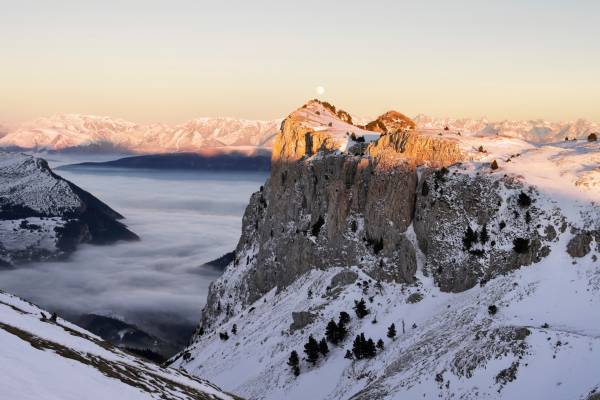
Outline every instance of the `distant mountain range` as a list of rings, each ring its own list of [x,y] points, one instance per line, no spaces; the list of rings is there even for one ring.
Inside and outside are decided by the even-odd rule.
[[[47,117],[23,124],[12,130],[0,139],[0,147],[45,151],[67,151],[126,152],[146,154],[154,153],[195,152],[207,148],[234,148],[244,151],[264,147],[270,147],[273,139],[279,128],[281,120],[261,121],[227,118],[198,118],[179,125],[171,126],[164,124],[141,125],[123,120],[97,116],[69,114]]]
[[[212,154],[204,151],[201,153],[176,153],[145,155],[126,157],[111,161],[101,162],[89,162],[67,165],[58,169],[67,169],[93,167],[128,168],[145,169],[178,170],[234,171],[270,171],[271,158],[269,152],[263,152],[256,154],[247,154],[236,152]]]
[[[159,123],[143,125],[115,118],[87,115],[63,114],[50,117],[42,118],[14,127],[0,125],[0,147],[41,151],[113,153],[153,154],[157,153],[198,152],[206,148],[252,152],[257,148],[271,149],[275,135],[280,129],[281,119],[263,121],[231,118],[199,118],[174,126]],[[449,129],[485,135],[494,135],[518,138],[536,143],[551,142],[562,140],[566,137],[573,138],[583,138],[590,133],[600,131],[600,124],[581,119],[567,122],[552,122],[541,120],[508,120],[495,122],[483,119],[434,118],[419,114],[414,120],[418,128],[429,129]],[[354,117],[356,122],[361,118]]]
[[[480,119],[474,119],[434,118],[423,115],[418,115],[414,120],[418,127],[424,129],[443,129],[446,127],[454,131],[469,132],[489,136],[501,136],[522,139],[534,143],[547,143],[551,142],[562,141],[566,138],[573,139],[584,139],[591,133],[600,132],[600,124],[582,119],[573,121],[559,122],[551,122],[539,119],[535,120],[518,120],[490,121],[484,118]]]

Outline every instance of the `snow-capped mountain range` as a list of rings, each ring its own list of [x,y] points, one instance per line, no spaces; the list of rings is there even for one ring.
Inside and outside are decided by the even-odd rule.
[[[480,119],[474,119],[434,118],[424,115],[419,115],[414,119],[418,127],[424,129],[443,129],[446,127],[456,131],[468,132],[482,135],[499,136],[522,139],[534,143],[550,143],[565,140],[565,138],[574,139],[583,139],[591,133],[596,133],[600,132],[600,124],[582,119],[573,121],[557,122],[551,122],[543,120],[515,120],[493,121],[484,118]]]
[[[136,153],[196,152],[206,148],[221,148],[241,150],[250,150],[254,148],[268,147],[279,128],[280,120],[264,121],[229,118],[198,118],[179,125],[171,126],[164,124],[141,125],[123,120],[97,116],[68,114],[42,118],[21,125],[0,138],[0,147],[10,147],[37,151],[50,150],[59,151],[74,150],[106,152],[114,151]]]
[[[108,117],[72,114],[63,114],[50,117],[42,118],[22,124],[14,128],[0,127],[0,147],[17,148],[31,150],[114,152],[124,152],[140,154],[202,151],[208,148],[226,150],[251,151],[256,148],[271,148],[275,134],[279,131],[281,119],[261,121],[232,118],[198,118],[179,125],[170,125],[157,123],[145,125]],[[414,120],[419,128],[428,129],[450,129],[486,135],[494,135],[518,138],[535,143],[555,142],[569,138],[583,138],[593,132],[600,132],[600,124],[584,120],[579,120],[568,122],[551,122],[540,120],[492,122],[486,119],[468,119],[434,118],[419,114]],[[356,122],[361,118],[354,117]]]

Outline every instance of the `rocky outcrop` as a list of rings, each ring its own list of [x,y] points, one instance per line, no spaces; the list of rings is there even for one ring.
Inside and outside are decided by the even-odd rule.
[[[456,140],[452,138],[438,136],[412,131],[401,131],[383,136],[378,140],[369,146],[368,152],[371,156],[390,161],[399,158],[403,159],[414,167],[421,165],[428,165],[432,167],[438,167],[447,166],[466,159],[467,155],[462,152]]]
[[[456,143],[404,130],[391,133],[371,143],[364,143],[365,154],[349,154],[342,150],[349,135],[339,134],[334,130],[368,135],[368,133],[339,119],[336,113],[318,103],[310,103],[288,117],[282,124],[282,132],[276,137],[272,159],[272,174],[263,188],[252,196],[243,219],[242,235],[236,250],[236,257],[223,278],[212,285],[204,315],[205,321],[209,323],[224,311],[233,313],[233,303],[243,306],[251,303],[275,287],[281,290],[312,269],[357,265],[377,280],[409,283],[414,281],[416,269],[416,252],[406,233],[413,219],[418,177],[415,166],[427,159],[434,160],[433,165],[446,165],[456,161],[461,154]],[[333,131],[315,126],[320,120],[325,127],[333,126]]]
[[[282,124],[282,132],[276,136],[272,160],[272,174],[263,188],[252,196],[243,219],[242,235],[236,250],[236,257],[223,276],[212,285],[203,317],[206,325],[235,313],[273,289],[282,290],[312,269],[357,266],[375,280],[412,284],[417,267],[416,243],[425,256],[427,270],[444,291],[460,292],[497,275],[537,261],[549,253],[545,243],[556,237],[554,225],[546,227],[549,233],[539,233],[536,227],[546,217],[534,205],[518,206],[519,196],[523,191],[531,192],[515,180],[487,171],[480,176],[462,170],[457,163],[470,159],[454,136],[415,131],[401,124],[392,124],[395,115],[389,112],[383,120],[389,127],[382,136],[340,120],[333,108],[318,102],[311,102],[290,115]],[[469,226],[480,234],[485,225],[488,237],[466,246],[462,241]],[[417,241],[408,229],[413,223]]]
[[[459,292],[470,288],[479,282],[484,282],[498,275],[538,261],[549,253],[548,243],[556,239],[556,228],[563,222],[559,212],[549,215],[535,206],[535,191],[512,178],[483,171],[476,175],[464,173],[458,165],[450,169],[428,170],[423,173],[416,205],[414,227],[420,249],[426,256],[426,268],[443,291]]]
[[[343,270],[335,275],[330,282],[330,287],[333,288],[340,287],[348,285],[355,283],[358,278],[358,274],[356,272],[349,270]]]
[[[238,256],[233,266],[246,263],[251,268],[245,279],[246,302],[252,302],[274,287],[283,288],[311,269],[351,265],[361,265],[377,279],[411,282],[416,270],[414,249],[404,234],[411,222],[417,176],[415,171],[407,166],[391,172],[368,160],[357,157],[331,155],[304,162],[281,165],[276,169],[262,191],[253,195],[244,218],[242,236],[236,252]],[[396,190],[400,186],[407,190]]]
[[[531,366],[539,364],[540,357],[570,370],[579,368],[578,352],[589,349],[594,338],[593,312],[598,295],[597,253],[572,262],[577,266],[563,265],[566,242],[573,236],[574,255],[589,254],[595,246],[589,232],[599,229],[596,204],[579,203],[582,197],[553,198],[557,185],[545,186],[541,178],[558,179],[563,173],[544,164],[549,152],[515,140],[436,130],[384,129],[384,136],[344,122],[329,106],[313,102],[294,113],[284,122],[271,176],[263,188],[253,195],[243,220],[243,230],[234,261],[211,287],[200,330],[188,348],[193,359],[173,362],[176,367],[220,381],[250,398],[303,398],[306,384],[313,388],[312,397],[321,399],[474,398],[503,399],[529,393]],[[558,385],[550,378],[546,398],[563,389],[562,397],[585,398],[597,381],[590,376],[586,384]],[[315,364],[301,355],[309,343],[324,337],[332,343]],[[374,358],[363,359],[359,347],[361,336],[380,342]],[[298,369],[281,368],[295,352],[300,355]],[[223,340],[220,334],[236,327],[238,340]],[[336,343],[335,334],[341,323],[347,336]],[[257,371],[248,376],[246,360],[251,360]],[[580,312],[587,315],[573,320],[562,316]],[[530,269],[509,273],[536,262]],[[241,376],[241,382],[232,382],[231,376]],[[363,299],[367,315],[352,310],[362,310]],[[565,311],[548,315],[553,308]],[[319,379],[327,375],[327,386]]]
[[[417,127],[416,123],[411,119],[402,113],[395,111],[388,111],[366,125],[365,129],[384,134],[393,133],[416,129]]]
[[[293,163],[300,160],[304,157],[312,156],[318,152],[330,153],[336,150],[340,146],[341,142],[336,140],[326,132],[318,132],[304,125],[303,110],[289,116],[282,124],[282,130],[275,138],[273,146],[272,157],[272,168],[287,163]]]
[[[592,250],[592,244],[595,240],[597,248],[597,251],[600,252],[600,230],[594,231],[588,231],[576,232],[572,239],[568,242],[567,249],[568,254],[572,257],[580,258],[586,256]]]
[[[307,311],[302,311],[298,312],[292,312],[292,318],[293,322],[290,326],[290,331],[293,331],[302,329],[313,322],[317,316],[314,314]]]
[[[139,238],[119,221],[123,217],[118,213],[92,195],[52,172],[45,160],[21,154],[7,153],[0,152],[0,258],[3,264],[12,264],[65,256],[76,249],[80,243],[107,244],[120,240],[136,240]]]

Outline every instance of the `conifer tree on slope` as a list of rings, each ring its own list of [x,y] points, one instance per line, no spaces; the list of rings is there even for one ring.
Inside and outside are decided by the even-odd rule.
[[[338,323],[337,325],[333,319],[327,324],[325,334],[327,340],[336,345],[338,344],[340,340],[339,335],[339,330]]]
[[[324,356],[326,356],[329,351],[329,350],[326,339],[324,338],[323,337],[319,343],[319,352]]]
[[[291,368],[295,376],[298,376],[300,372],[299,365],[299,358],[297,353],[294,349],[291,353],[287,363]]]
[[[393,339],[396,337],[396,331],[395,324],[393,323],[388,327],[387,336],[388,338]]]
[[[359,319],[361,319],[365,317],[365,316],[369,314],[369,311],[366,306],[365,300],[362,297],[360,301],[355,301],[355,305],[354,308],[355,312]]]
[[[307,361],[314,365],[318,359],[319,357],[319,345],[312,335],[310,335],[308,341],[305,345],[304,347],[304,351],[307,356]]]

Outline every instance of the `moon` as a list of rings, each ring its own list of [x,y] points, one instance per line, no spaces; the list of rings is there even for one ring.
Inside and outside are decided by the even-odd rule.
[[[323,95],[325,92],[325,88],[322,86],[317,86],[316,89],[317,94],[319,95]]]

